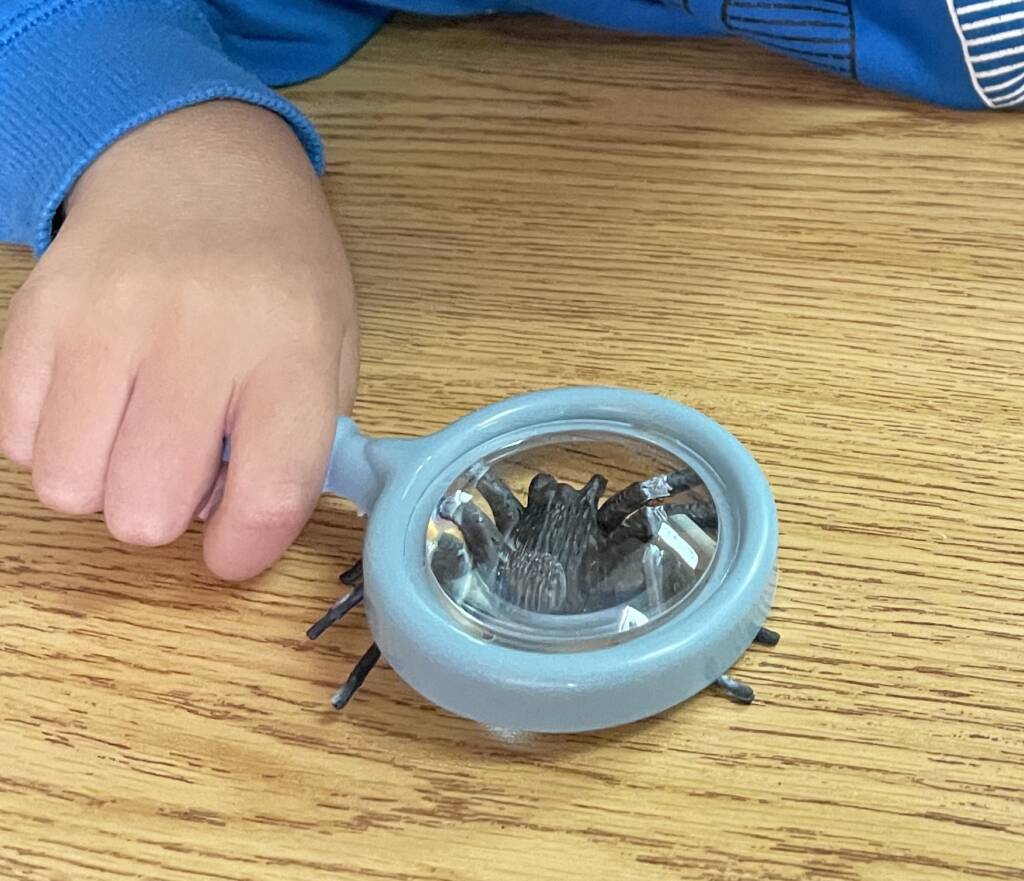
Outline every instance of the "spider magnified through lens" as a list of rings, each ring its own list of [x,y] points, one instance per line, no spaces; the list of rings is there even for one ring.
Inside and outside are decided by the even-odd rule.
[[[457,480],[442,499],[428,529],[427,548],[432,574],[455,608],[483,636],[512,646],[551,651],[581,650],[616,641],[632,631],[647,626],[695,592],[716,552],[719,518],[709,490],[695,470],[651,444],[601,435],[552,436],[477,464]]]
[[[699,463],[689,463],[646,439],[593,431],[545,435],[498,451],[468,466],[437,499],[424,534],[424,556],[430,579],[453,622],[476,638],[512,649],[543,653],[591,651],[624,642],[661,625],[700,596],[719,551],[722,517],[712,491],[701,476]],[[308,632],[313,639],[363,600],[362,571],[359,563],[341,578],[351,589]],[[363,656],[331,702],[339,709],[349,701],[381,656],[375,643]],[[715,681],[735,702],[750,703],[754,696],[751,688],[723,674]],[[757,643],[774,646],[779,636],[764,628],[755,637]]]

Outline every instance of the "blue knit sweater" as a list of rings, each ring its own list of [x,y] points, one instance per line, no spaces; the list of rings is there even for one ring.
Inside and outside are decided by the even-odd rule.
[[[179,107],[214,98],[237,98],[273,109],[291,122],[317,168],[322,164],[319,141],[311,123],[270,88],[314,77],[338,65],[370,38],[394,9],[448,15],[538,11],[582,22],[640,33],[681,36],[740,35],[842,77],[958,108],[1012,108],[1024,104],[1024,0],[536,0],[530,3],[487,0],[152,0],[4,0],[0,9],[0,240],[29,244],[40,254],[48,245],[55,213],[79,174],[114,139],[144,122]]]

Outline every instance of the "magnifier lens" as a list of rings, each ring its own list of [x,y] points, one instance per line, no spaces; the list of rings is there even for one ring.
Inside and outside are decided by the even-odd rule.
[[[698,595],[717,549],[719,522],[716,504],[701,476],[677,456],[649,442],[608,432],[576,432],[545,435],[496,453],[470,467],[447,489],[427,527],[426,552],[432,578],[456,622],[479,638],[534,651],[582,651],[622,641],[655,627]]]

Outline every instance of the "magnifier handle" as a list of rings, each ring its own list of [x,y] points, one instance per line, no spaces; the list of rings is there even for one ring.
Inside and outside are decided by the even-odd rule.
[[[361,434],[352,419],[341,416],[338,420],[329,464],[323,487],[324,493],[340,496],[349,500],[356,505],[361,514],[368,512],[382,489],[382,478],[371,462],[369,451],[372,441]],[[230,460],[230,440],[225,439],[221,460],[226,463]]]
[[[324,492],[343,497],[355,504],[361,514],[368,512],[383,487],[383,478],[371,459],[370,448],[374,442],[362,435],[353,420],[347,417],[339,417],[330,460],[324,486]]]

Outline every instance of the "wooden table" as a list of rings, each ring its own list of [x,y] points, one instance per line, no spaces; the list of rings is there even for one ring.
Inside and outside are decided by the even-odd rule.
[[[302,632],[336,594],[335,574],[359,553],[362,524],[344,504],[325,503],[287,558],[258,582],[227,588],[202,572],[197,533],[162,551],[138,551],[115,545],[98,520],[55,517],[35,503],[27,476],[3,464],[0,545],[0,876],[25,881],[151,879],[538,881],[1007,879],[1024,877],[1024,714],[1021,710],[1024,565],[1024,271],[1020,258],[1024,126],[1019,115],[960,115],[868,92],[735,43],[642,41],[532,19],[474,23],[396,22],[340,71],[289,93],[318,120],[329,146],[328,188],[354,262],[364,325],[365,363],[357,416],[371,433],[423,433],[507,393],[569,383],[619,383],[688,401],[731,428],[763,463],[777,493],[782,524],[781,577],[773,623],[784,635],[776,651],[751,651],[737,669],[760,699],[743,709],[710,692],[653,720],[613,732],[506,744],[428,705],[384,667],[342,716],[325,699],[369,641],[361,614],[313,646]],[[5,302],[31,268],[25,252],[0,251],[0,285]]]

